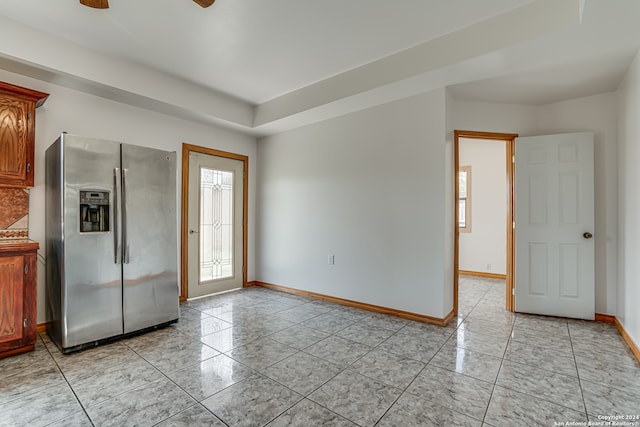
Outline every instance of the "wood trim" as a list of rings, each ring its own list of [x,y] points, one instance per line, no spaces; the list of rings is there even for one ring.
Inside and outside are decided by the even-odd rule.
[[[11,96],[20,98],[34,102],[36,108],[42,106],[48,98],[50,94],[11,84],[4,82],[0,82],[0,93],[7,94]]]
[[[512,159],[515,153],[515,140],[519,134],[505,133],[483,132],[464,130],[454,130],[454,208],[454,286],[454,312],[458,314],[458,296],[459,286],[458,282],[459,266],[459,240],[460,230],[458,226],[458,211],[459,193],[457,179],[459,168],[459,139],[463,138],[504,141],[506,145],[506,169],[507,195],[506,208],[507,212],[506,235],[507,240],[506,245],[507,249],[506,264],[506,310],[514,312],[515,306],[513,292],[514,287],[515,255],[514,247],[515,237],[515,232],[512,225],[514,220],[514,174],[515,168]]]
[[[640,363],[640,348],[633,340],[628,334],[622,325],[617,318],[614,318],[614,323],[618,331],[621,335],[635,356]]]
[[[12,254],[21,255],[32,252],[35,253],[39,248],[39,243],[35,241],[27,240],[18,239],[14,240],[4,240],[0,241],[0,254],[4,255],[8,255]]]
[[[45,323],[41,323],[37,324],[36,331],[38,334],[46,332],[49,328],[52,323],[53,322],[43,322]]]
[[[26,346],[15,349],[0,352],[0,358],[1,358],[24,353],[35,350],[35,345],[29,345],[27,346]]]
[[[248,281],[245,287],[250,287],[257,286],[257,282],[255,281],[250,281],[249,283]]]
[[[513,139],[518,137],[518,134],[510,133],[483,132],[481,131],[459,130],[455,130],[454,135],[458,138],[480,139],[487,140],[496,140],[505,141]]]
[[[459,139],[460,135],[457,129],[454,133],[454,215],[453,221],[454,227],[454,259],[453,286],[454,290],[453,301],[453,311],[456,316],[459,311],[459,300],[458,296],[459,292],[459,280],[458,276],[459,268],[459,243],[460,229],[458,221],[459,213],[459,188],[458,184],[459,166]]]
[[[346,299],[331,296],[317,293],[258,281],[254,281],[255,285],[283,292],[325,301],[373,312],[391,315],[402,318],[440,326],[447,326],[455,315],[453,310],[443,318],[438,318],[400,310],[375,305]]]
[[[614,324],[617,330],[623,339],[637,359],[640,363],[640,348],[633,340],[626,331],[622,325],[619,321],[616,316],[605,314],[595,313],[595,321],[607,323]]]
[[[501,279],[506,279],[506,274],[501,274],[484,272],[480,272],[464,270],[458,270],[458,274],[463,275],[481,277],[483,277]]]
[[[181,214],[180,275],[181,279],[180,294],[180,301],[186,301],[188,297],[188,268],[187,264],[188,256],[188,200],[189,178],[189,154],[193,152],[243,161],[243,209],[242,228],[243,251],[242,258],[243,270],[242,279],[243,287],[247,287],[248,259],[248,213],[249,157],[244,155],[222,151],[210,148],[183,143],[182,148],[182,176],[181,199]]]
[[[181,192],[181,223],[180,228],[181,232],[180,255],[180,300],[185,302],[188,297],[188,268],[187,264],[188,256],[188,219],[188,199],[189,177],[189,153],[190,151],[186,144],[183,143],[182,150],[182,167]]]
[[[595,313],[595,321],[597,321],[607,323],[615,324],[616,319],[615,316],[604,314],[599,313]]]
[[[507,230],[506,234],[507,238],[506,281],[506,293],[505,298],[507,311],[515,312],[515,229],[513,225],[515,222],[515,166],[514,158],[515,154],[515,140],[518,135],[513,135],[511,139],[507,140],[506,153],[506,160],[507,168],[506,172],[507,188],[507,225],[506,223]]]
[[[445,317],[441,319],[441,324],[437,324],[437,326],[444,326],[442,327],[448,326],[448,325],[457,315],[458,314],[453,311],[455,310],[451,310]],[[422,323],[431,323],[426,321]]]

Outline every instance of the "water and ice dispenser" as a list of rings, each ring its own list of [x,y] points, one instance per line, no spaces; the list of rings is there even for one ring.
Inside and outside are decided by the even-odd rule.
[[[80,191],[80,232],[86,233],[89,232],[107,232],[110,230],[109,215],[110,208],[109,203],[109,191]]]

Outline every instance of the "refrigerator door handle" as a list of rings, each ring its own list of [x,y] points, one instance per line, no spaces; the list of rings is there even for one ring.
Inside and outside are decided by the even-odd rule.
[[[114,200],[115,217],[114,226],[114,264],[121,264],[122,244],[120,231],[119,222],[122,217],[122,213],[121,208],[122,203],[120,199],[121,191],[121,177],[120,168],[116,167],[114,170],[114,181],[115,185]]]
[[[122,227],[123,231],[122,236],[124,248],[124,252],[123,261],[124,264],[129,264],[130,258],[130,248],[127,233],[127,192],[128,188],[127,183],[127,175],[128,169],[123,167],[122,180],[122,185],[123,187],[122,192],[123,196],[122,217]]]

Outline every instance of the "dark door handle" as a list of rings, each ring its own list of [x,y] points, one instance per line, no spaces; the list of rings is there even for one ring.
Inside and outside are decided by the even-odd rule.
[[[588,232],[585,232],[583,235],[583,236],[585,239],[589,239],[593,237],[593,234]]]

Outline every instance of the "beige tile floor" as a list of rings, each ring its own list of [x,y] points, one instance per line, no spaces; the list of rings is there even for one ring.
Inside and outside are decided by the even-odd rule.
[[[600,415],[640,415],[640,366],[611,324],[512,314],[504,310],[504,280],[460,278],[460,317],[448,327],[442,328],[258,288],[252,288],[183,304],[180,323],[154,332],[66,356],[61,355],[45,334],[40,337],[34,352],[0,360],[0,426],[323,426],[427,426],[431,425],[512,426],[552,425],[556,422],[597,420]]]

